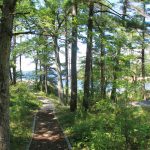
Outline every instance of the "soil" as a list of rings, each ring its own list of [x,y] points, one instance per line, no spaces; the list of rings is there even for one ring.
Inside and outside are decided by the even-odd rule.
[[[53,104],[47,99],[45,99],[41,97],[38,98],[38,99],[43,102],[43,107],[39,111],[36,116],[35,126],[34,131],[33,137],[31,143],[29,147],[29,150],[69,150],[66,140],[59,124],[56,117],[55,118],[54,108]]]

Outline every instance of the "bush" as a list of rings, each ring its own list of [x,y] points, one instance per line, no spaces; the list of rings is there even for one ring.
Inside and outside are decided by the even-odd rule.
[[[21,150],[25,149],[29,139],[31,135],[31,131],[33,117],[34,113],[41,105],[42,104],[38,101],[33,93],[31,93],[31,89],[29,89],[27,84],[25,83],[20,83],[15,86],[11,86],[10,89],[10,121],[11,139],[11,150]]]
[[[134,107],[127,105],[126,101],[122,100],[117,104],[112,103],[107,100],[102,100],[93,105],[90,112],[84,112],[81,110],[79,110],[75,113],[69,113],[68,111],[64,112],[60,114],[59,118],[62,124],[67,131],[68,135],[70,138],[75,150],[78,149],[82,150],[86,149],[93,150],[125,150],[127,149],[132,150],[136,149],[137,150],[147,150],[150,146],[150,121],[149,113],[146,113],[142,108]]]

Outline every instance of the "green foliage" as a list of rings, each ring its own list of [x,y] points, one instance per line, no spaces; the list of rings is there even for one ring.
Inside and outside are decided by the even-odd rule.
[[[118,16],[111,13],[117,13],[111,9],[112,5],[104,0],[94,5],[93,30],[93,52],[92,56],[93,90],[94,94],[90,101],[91,109],[88,113],[82,111],[82,100],[84,92],[79,91],[78,96],[78,106],[79,110],[75,113],[71,113],[67,110],[63,111],[63,107],[59,108],[58,114],[61,122],[70,138],[75,150],[81,149],[100,150],[106,149],[111,150],[115,150],[119,148],[121,150],[131,149],[144,150],[150,148],[150,138],[149,136],[150,128],[148,119],[149,113],[145,112],[142,108],[137,108],[127,105],[131,101],[140,100],[144,97],[140,89],[143,89],[143,82],[129,81],[133,76],[141,76],[141,62],[138,60],[142,57],[136,52],[138,48],[140,55],[142,46],[146,47],[146,43],[143,38],[142,33],[146,28],[146,24],[143,25],[141,17],[137,12],[135,12],[128,7],[127,12],[126,21],[122,20]],[[74,1],[70,0],[44,0],[43,5],[41,0],[36,0],[32,1],[28,0],[18,1],[17,10],[18,14],[15,20],[16,32],[28,31],[32,31],[37,34],[23,42],[17,44],[13,51],[12,56],[16,57],[21,54],[25,55],[34,59],[34,62],[40,62],[41,68],[47,67],[48,75],[54,75],[55,69],[51,71],[54,61],[54,47],[55,49],[53,38],[58,37],[58,45],[60,49],[64,49],[65,24],[65,20],[67,20],[68,33],[68,46],[71,42],[73,37],[71,35],[71,6]],[[29,91],[26,84],[18,84],[17,86],[11,87],[11,105],[10,109],[11,115],[11,132],[12,136],[11,140],[13,149],[16,150],[15,145],[25,144],[25,140],[30,136],[30,131],[23,126],[31,126],[31,120],[29,124],[24,121],[32,118],[26,116],[32,116],[33,112],[38,108],[39,103],[35,101],[35,97]],[[87,32],[88,12],[87,1],[82,0],[82,1],[77,0],[78,6],[78,13],[77,18],[74,18],[74,24],[78,25],[78,39],[82,40],[82,43],[87,43]],[[104,62],[103,70],[104,68],[105,83],[106,87],[115,85],[116,91],[122,88],[125,88],[125,92],[121,93],[117,92],[115,94],[117,100],[117,104],[113,104],[108,91],[105,100],[100,101],[101,97],[100,92],[101,85],[100,81],[101,77],[101,71],[102,67],[101,62]],[[78,79],[84,81],[85,57],[81,63],[80,70]],[[49,85],[52,89],[56,80],[55,75],[52,83],[48,77]],[[38,77],[41,75],[46,75],[45,71],[41,69],[37,71]],[[145,60],[146,75],[149,75],[150,69]],[[16,64],[11,63],[11,67],[15,66]],[[145,33],[145,39],[149,36]],[[38,85],[32,85],[37,89]],[[51,96],[55,101],[56,97]],[[132,16],[129,11],[133,12]],[[105,53],[101,56],[102,51]],[[98,11],[105,11],[102,13]],[[24,15],[18,15],[22,13]]]
[[[104,149],[109,150],[115,150],[119,148],[120,150],[133,149],[146,150],[150,145],[150,139],[149,135],[150,129],[149,115],[146,111],[139,107],[135,107],[127,105],[123,101],[117,104],[110,103],[110,101],[102,100],[93,105],[90,113],[79,111],[75,113],[70,113],[66,110],[63,109],[63,114],[60,108],[58,114],[60,121],[64,128],[66,133],[70,139],[71,143],[73,144],[74,150],[78,149],[102,150]]]
[[[11,150],[25,150],[31,136],[32,128],[31,130],[32,124],[32,122],[35,111],[41,106],[41,103],[36,99],[35,95],[31,93],[31,90],[26,83],[19,83],[15,86],[11,86],[10,89],[11,100],[10,103],[10,120],[11,138]]]

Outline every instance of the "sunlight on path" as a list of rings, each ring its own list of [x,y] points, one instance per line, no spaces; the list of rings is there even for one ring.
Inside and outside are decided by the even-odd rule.
[[[29,150],[71,150],[71,148],[69,144],[68,146],[68,141],[66,141],[66,137],[65,137],[61,128],[55,116],[54,109],[54,105],[49,100],[49,99],[39,96],[38,95],[38,100],[40,100],[43,104],[42,108],[39,111],[36,116],[35,121],[34,133],[32,139],[32,140],[29,146]]]

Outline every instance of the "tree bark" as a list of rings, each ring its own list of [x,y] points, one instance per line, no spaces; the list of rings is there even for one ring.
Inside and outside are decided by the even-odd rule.
[[[12,70],[13,68],[12,72],[13,70],[13,85],[17,84],[16,83],[17,74],[16,71],[16,54],[13,54],[13,64],[14,62]],[[16,45],[16,36],[15,35],[13,36],[13,40],[12,51],[13,51]],[[14,31],[16,31],[16,27],[14,27]]]
[[[20,67],[20,80],[22,83],[22,57],[21,53],[19,57]]]
[[[12,85],[13,78],[12,77],[11,66],[9,69],[9,78]]]
[[[91,71],[91,65],[92,49],[92,39],[93,35],[92,37],[93,22],[92,17],[93,17],[93,13],[94,5],[92,1],[90,1],[89,8],[89,12],[88,27],[87,40],[87,44],[86,59],[85,69],[84,82],[84,91],[83,102],[83,106],[85,109],[86,111],[89,107],[90,95],[90,87]]]
[[[70,111],[72,112],[76,111],[77,107],[77,65],[76,67],[77,62],[76,64],[77,58],[77,20],[76,22],[77,14],[77,0],[75,0],[73,1],[72,12],[72,38],[71,53],[71,94],[70,107]]]
[[[16,0],[3,0],[2,15],[0,27],[0,150],[9,150],[10,143],[9,132],[9,64],[10,50],[12,34],[13,24],[13,18],[14,20],[13,14],[15,10]]]
[[[94,82],[93,84],[94,80],[93,65],[93,55],[91,53],[91,81],[90,79],[91,83],[90,82],[91,90],[91,97],[95,96],[94,95]]]
[[[123,25],[125,22],[125,20],[127,12],[128,0],[124,0],[123,3],[123,13],[122,20],[124,21]]]
[[[59,54],[59,50],[58,39],[56,35],[53,40],[54,40],[54,45],[55,57],[56,67],[58,78],[58,95],[61,102],[62,103],[64,104],[64,95],[63,84],[62,79],[61,68]]]
[[[35,59],[35,77],[36,75],[35,79],[36,85],[38,81],[37,75],[38,73],[37,74],[38,70],[38,61],[39,60]]]
[[[38,58],[39,54],[37,50],[36,54],[35,63],[35,77],[36,89],[38,89],[38,65],[39,61]]]
[[[13,56],[13,60],[14,64],[13,69],[13,83],[15,86],[16,82],[16,77],[17,79],[16,70],[16,56]]]
[[[101,38],[100,36],[101,40],[100,46],[101,44],[100,49],[100,67],[101,73],[100,71],[101,76],[100,83],[100,87],[101,99],[105,99],[106,97],[106,90],[105,75],[105,51],[103,39],[104,39],[105,34],[102,28],[101,33]],[[103,17],[102,11],[101,13],[101,17]],[[102,27],[105,26],[102,22],[102,26],[101,24]],[[101,5],[101,11],[103,7]]]
[[[65,19],[65,65],[66,69],[65,67],[66,71],[66,92],[65,90],[66,98],[66,103],[68,103],[69,90],[69,86],[68,75],[68,34],[67,21],[67,16]]]
[[[48,55],[47,50],[43,49],[42,52],[43,57],[42,64],[43,68],[42,79],[42,87],[43,93],[44,91],[47,95],[47,57]],[[46,39],[45,38],[45,40],[46,40]]]
[[[47,65],[45,65],[44,68],[44,85],[45,93],[48,94],[48,90],[47,79]]]
[[[143,25],[142,38],[143,38],[142,41],[142,49],[141,56],[142,54],[141,58],[142,66],[141,65],[142,71],[143,85],[142,92],[143,90],[143,96],[142,94],[143,98],[143,99],[147,99],[145,95],[145,18],[143,15]],[[145,12],[146,11],[145,8],[145,3],[143,0],[143,11]]]
[[[118,67],[116,66],[114,66],[113,71],[113,80],[112,87],[111,96],[111,100],[114,102],[116,102],[116,92],[117,84],[116,86],[117,82],[117,73]],[[116,60],[116,64],[118,64],[118,60]],[[117,59],[117,58],[116,57],[116,59]]]
[[[43,83],[42,78],[43,80],[42,68],[41,59],[40,62],[40,82],[39,80],[40,84],[40,90],[43,91],[43,90],[42,81]]]
[[[105,59],[104,61],[105,53],[104,46],[103,42],[104,34],[102,30],[101,37],[101,58],[100,63],[101,77],[100,81],[101,85],[100,83],[101,87],[101,92],[100,90],[101,95],[101,99],[105,99],[106,98],[106,94],[105,79]]]
[[[113,82],[111,96],[111,100],[115,102],[117,101],[116,95],[117,85],[117,80],[118,78],[117,73],[119,70],[119,58],[121,50],[121,46],[119,46],[118,49],[117,53],[116,51],[115,66],[113,68]],[[125,20],[126,18],[127,8],[128,4],[128,0],[124,0],[123,3],[123,14],[122,18],[123,22],[123,26],[127,27],[126,26]]]
[[[142,76],[144,80],[145,76],[145,40],[144,42],[145,38],[145,18],[143,15],[143,25],[142,38],[143,38],[142,45],[142,59],[141,57],[142,61]],[[143,10],[145,13],[145,3],[143,0]]]

